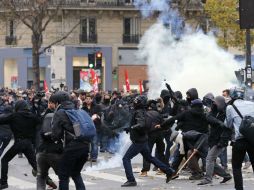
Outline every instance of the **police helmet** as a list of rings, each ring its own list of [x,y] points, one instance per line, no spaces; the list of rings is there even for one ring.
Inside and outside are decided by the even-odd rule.
[[[203,98],[203,100],[202,101],[205,106],[210,107],[211,107],[214,101],[214,95],[211,93],[207,93]]]
[[[135,98],[133,102],[134,104],[134,108],[136,109],[145,108],[147,104],[147,97],[143,95],[140,95],[136,97]]]
[[[243,88],[231,88],[229,93],[230,97],[234,100],[239,99],[244,99],[244,93],[245,95],[244,90]]]

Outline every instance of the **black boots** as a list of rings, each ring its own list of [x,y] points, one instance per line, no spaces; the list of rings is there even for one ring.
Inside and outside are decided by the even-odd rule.
[[[136,181],[130,182],[132,181],[128,181],[126,182],[122,185],[120,186],[122,187],[126,187],[137,186],[137,182]]]

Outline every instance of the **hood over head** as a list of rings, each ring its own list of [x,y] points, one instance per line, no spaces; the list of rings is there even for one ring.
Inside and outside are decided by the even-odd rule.
[[[29,111],[29,107],[28,103],[24,100],[18,100],[15,104],[15,112]]]

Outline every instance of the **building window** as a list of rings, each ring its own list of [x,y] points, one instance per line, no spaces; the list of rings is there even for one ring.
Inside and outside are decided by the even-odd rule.
[[[6,29],[7,27],[6,35],[7,33],[6,38],[6,45],[16,45],[16,33],[15,26],[15,22],[14,20],[11,20],[7,21],[7,26]]]
[[[141,34],[141,25],[140,18],[124,18],[124,30],[123,39],[123,43],[139,43],[140,38]]]
[[[133,0],[125,0],[125,4],[129,5],[133,4]]]
[[[81,0],[81,3],[95,3],[95,0]]]
[[[80,43],[97,43],[96,25],[96,19],[94,18],[82,18],[81,23],[81,30],[80,39]]]

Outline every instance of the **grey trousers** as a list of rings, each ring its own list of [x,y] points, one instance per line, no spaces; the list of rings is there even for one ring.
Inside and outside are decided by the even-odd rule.
[[[219,155],[224,151],[225,147],[219,147],[216,145],[215,144],[208,152],[208,154],[206,160],[206,172],[205,179],[212,182],[213,175],[214,173],[222,177],[227,177],[231,175],[227,173],[226,172],[221,166],[219,166],[216,162],[216,160]]]
[[[48,177],[48,172],[50,168],[51,166],[57,175],[58,173],[58,163],[60,162],[61,156],[60,154],[52,153],[37,153],[36,157],[37,163],[37,190],[46,190],[46,181]]]

